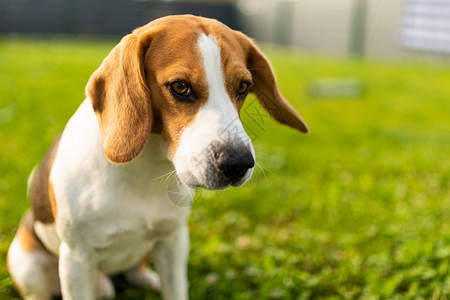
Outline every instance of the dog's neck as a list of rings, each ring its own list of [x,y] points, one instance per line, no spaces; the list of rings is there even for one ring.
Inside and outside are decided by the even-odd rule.
[[[141,184],[151,186],[159,187],[164,191],[166,191],[169,184],[173,181],[177,181],[177,179],[174,166],[169,157],[168,145],[159,134],[151,134],[147,143],[141,154],[133,160],[118,167],[123,167],[124,171],[136,178],[140,178]]]

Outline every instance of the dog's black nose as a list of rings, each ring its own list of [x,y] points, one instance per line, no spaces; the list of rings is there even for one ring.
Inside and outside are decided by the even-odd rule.
[[[223,171],[225,176],[233,181],[239,180],[246,174],[247,170],[254,167],[255,161],[252,154],[248,149],[243,150],[237,149],[235,150],[229,149],[216,153],[216,163],[219,170]]]

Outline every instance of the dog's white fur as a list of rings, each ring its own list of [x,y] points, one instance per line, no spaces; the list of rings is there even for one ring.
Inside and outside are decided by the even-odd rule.
[[[167,157],[166,146],[159,136],[151,136],[152,141],[136,159],[125,165],[117,165],[112,163],[105,157],[95,115],[89,101],[85,101],[67,125],[60,143],[60,147],[51,174],[51,179],[54,184],[55,197],[58,201],[57,231],[62,241],[60,248],[60,272],[63,295],[68,298],[81,299],[93,298],[91,292],[85,288],[89,283],[94,281],[92,272],[96,269],[105,274],[111,274],[132,268],[154,247],[156,242],[161,241],[155,249],[155,265],[159,264],[158,259],[171,261],[160,263],[169,264],[166,277],[173,277],[185,268],[188,245],[186,222],[190,209],[175,206],[168,198],[167,187],[162,176],[174,169]],[[163,294],[174,295],[168,299],[183,299],[186,289],[185,278],[181,277],[173,286],[163,287],[167,289]],[[162,242],[162,237],[177,235],[183,238],[175,239],[176,243]],[[179,189],[188,195],[188,188],[183,186]],[[160,251],[166,254],[159,257]]]
[[[199,186],[213,189],[224,188],[216,180],[210,169],[211,160],[210,145],[248,149],[255,158],[251,140],[245,132],[234,104],[227,89],[220,46],[214,36],[200,33],[196,44],[209,91],[206,103],[199,109],[194,118],[181,132],[178,145],[173,154],[159,134],[152,134],[147,144],[138,156],[126,164],[113,164],[105,154],[99,122],[90,99],[85,100],[67,124],[61,138],[50,174],[57,210],[55,222],[45,224],[39,221],[33,222],[34,230],[44,247],[32,246],[23,247],[24,231],[20,229],[9,250],[8,259],[9,269],[16,285],[25,299],[48,299],[60,290],[64,299],[81,299],[110,298],[114,296],[114,289],[107,275],[124,272],[127,279],[137,284],[160,288],[164,299],[188,299],[187,264],[189,245],[189,237],[187,224],[190,208],[177,206],[170,197],[170,189],[167,175],[175,170],[183,184],[178,184],[177,193],[181,198],[192,199],[191,187]],[[147,268],[142,268],[138,265],[151,250],[158,276]],[[238,186],[248,181],[254,169],[250,168],[240,180],[231,184]],[[307,130],[302,120],[298,116],[301,131]]]

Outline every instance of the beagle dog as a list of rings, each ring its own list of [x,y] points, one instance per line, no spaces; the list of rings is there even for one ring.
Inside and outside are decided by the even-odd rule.
[[[86,87],[86,98],[67,124],[62,134],[56,139],[40,165],[33,170],[28,183],[28,195],[32,208],[23,218],[8,252],[8,267],[18,291],[26,299],[48,299],[60,293],[64,299],[82,300],[114,297],[114,288],[108,276],[123,273],[132,284],[160,289],[164,299],[188,299],[187,265],[189,242],[187,223],[190,207],[176,205],[170,196],[171,188],[167,181],[172,173],[179,183],[177,194],[191,200],[193,188],[218,189],[242,185],[251,178],[255,162],[255,152],[238,114],[248,93],[255,93],[260,103],[274,119],[304,133],[309,132],[306,123],[280,93],[268,61],[249,38],[215,20],[188,15],[160,18],[126,35],[91,76]],[[150,255],[157,272],[147,267]]]

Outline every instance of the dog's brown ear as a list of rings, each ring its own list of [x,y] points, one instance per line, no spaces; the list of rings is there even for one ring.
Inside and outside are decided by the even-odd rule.
[[[143,149],[149,137],[152,124],[152,114],[149,89],[147,84],[144,67],[145,54],[151,39],[151,34],[140,34],[132,33],[122,38],[119,44],[115,46],[109,55],[104,60],[101,66],[91,75],[86,88],[86,93],[91,102],[97,117],[105,154],[110,161],[117,163],[125,163],[138,156]]]
[[[259,101],[264,108],[274,119],[283,124],[285,124],[304,133],[310,133],[306,123],[300,115],[283,96],[280,92],[277,85],[275,77],[269,62],[251,39],[239,32],[236,32],[238,39],[247,55],[247,67],[252,74],[253,80],[252,92],[256,95]]]

